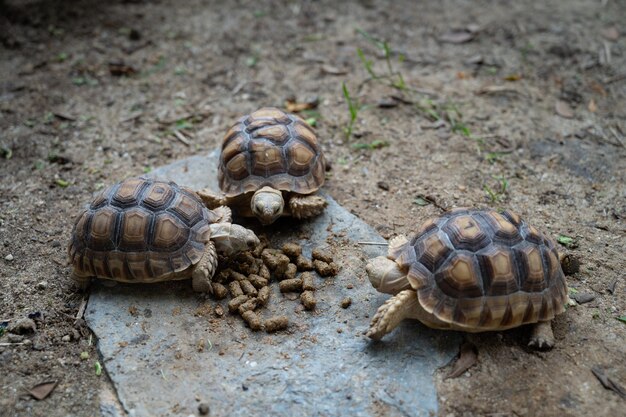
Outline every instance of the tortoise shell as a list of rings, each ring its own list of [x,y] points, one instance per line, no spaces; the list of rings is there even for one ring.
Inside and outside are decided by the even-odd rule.
[[[70,261],[77,273],[126,282],[152,282],[185,277],[184,271],[199,261],[210,238],[209,224],[217,221],[218,216],[206,208],[194,191],[173,183],[143,178],[131,178],[109,187],[96,196],[89,206],[81,212],[75,223],[68,251]]]
[[[254,191],[266,186],[282,191],[288,191],[300,194],[309,194],[322,187],[325,177],[325,160],[315,133],[311,127],[297,115],[286,113],[276,108],[263,108],[239,119],[229,130],[223,140],[218,172],[218,179],[221,190],[227,197],[231,197]]]
[[[417,292],[419,302],[423,308],[441,321],[476,330],[491,330],[515,327],[523,324],[549,320],[563,311],[568,298],[565,277],[560,265],[557,250],[553,241],[520,218],[517,214],[507,211],[501,213],[491,210],[457,209],[440,217],[426,221],[408,243],[391,251],[390,255],[408,274],[409,283]]]

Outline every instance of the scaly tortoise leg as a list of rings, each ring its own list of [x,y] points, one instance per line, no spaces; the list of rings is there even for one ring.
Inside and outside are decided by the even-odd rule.
[[[71,279],[72,279],[79,290],[85,290],[89,287],[91,280],[92,276],[90,275],[82,275],[78,273],[74,270],[71,275]]]
[[[386,301],[377,311],[371,322],[370,327],[366,335],[374,340],[379,340],[385,335],[393,330],[404,319],[413,315],[412,313],[416,306],[417,301],[417,293],[413,290],[404,290]]]
[[[544,350],[550,349],[554,346],[555,340],[551,324],[551,321],[543,321],[537,323],[533,326],[532,333],[528,346],[535,349]]]
[[[328,204],[327,200],[320,196],[316,195],[310,195],[302,196],[296,195],[298,196],[292,196],[289,200],[289,206],[291,215],[298,219],[308,218],[316,216],[322,213],[324,209]]]
[[[210,240],[206,245],[204,254],[198,263],[192,268],[192,284],[194,292],[206,292],[213,293],[212,283],[211,279],[217,269],[218,259],[214,243]]]
[[[232,210],[227,206],[220,206],[212,210],[215,213],[219,216],[218,223],[232,223]]]
[[[201,199],[208,209],[215,209],[221,206],[226,206],[227,200],[226,196],[220,193],[217,193],[207,188],[203,189],[196,192],[196,193]]]

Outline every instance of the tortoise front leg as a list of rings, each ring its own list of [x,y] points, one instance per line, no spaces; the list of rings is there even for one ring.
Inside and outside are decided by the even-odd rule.
[[[221,206],[226,206],[227,201],[227,197],[221,193],[217,193],[207,188],[204,189],[196,192],[196,193],[201,199],[208,209],[215,209]]]
[[[79,289],[80,290],[85,290],[89,287],[91,280],[92,276],[88,274],[81,274],[76,271],[77,270],[73,270],[71,276],[71,278]]]
[[[206,246],[204,254],[200,260],[192,269],[192,282],[193,290],[197,292],[206,292],[213,293],[212,283],[211,279],[217,269],[218,261],[217,253],[213,242],[209,241]]]
[[[289,205],[291,215],[298,219],[308,218],[316,216],[322,213],[324,209],[328,204],[327,200],[320,196],[316,195],[309,195],[303,196],[299,195],[295,195],[290,198],[288,203]]]
[[[417,308],[417,293],[413,290],[404,290],[386,301],[377,311],[371,322],[370,327],[366,335],[374,340],[379,340],[385,335],[393,330],[404,319],[415,315],[413,310]]]
[[[550,320],[536,323],[533,327],[532,334],[528,346],[535,349],[544,350],[550,349],[554,346],[555,340]]]

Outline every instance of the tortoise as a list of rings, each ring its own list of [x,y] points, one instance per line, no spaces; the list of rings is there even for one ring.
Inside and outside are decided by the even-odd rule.
[[[401,235],[389,240],[388,255],[372,259],[366,266],[370,282],[378,291],[395,295],[378,308],[366,336],[378,341],[406,318],[414,318],[433,328],[477,332],[503,330],[527,324],[535,323],[529,345],[542,350],[555,345],[550,321],[563,311],[568,301],[568,292],[565,278],[554,241],[527,223],[513,212],[462,208],[453,210],[439,217],[427,220],[410,240]]]
[[[193,290],[200,292],[212,292],[211,279],[218,264],[218,255],[231,256],[241,251],[255,248],[260,241],[253,232],[241,226],[230,223],[231,213],[229,207],[220,207],[213,210],[208,210],[194,191],[171,182],[145,178],[130,178],[109,187],[98,194],[76,219],[68,249],[69,260],[73,267],[72,278],[81,289],[87,288],[92,276],[122,282],[136,282],[145,283],[192,278]]]
[[[279,109],[269,107],[260,109],[239,119],[228,131],[223,139],[218,170],[218,180],[221,194],[206,189],[199,192],[209,207],[226,206],[232,207],[239,215],[246,217],[257,217],[263,225],[269,225],[282,216],[292,216],[299,219],[312,217],[321,213],[327,205],[326,199],[314,193],[323,185],[325,178],[325,159],[315,133],[305,121],[295,114],[286,113]]]

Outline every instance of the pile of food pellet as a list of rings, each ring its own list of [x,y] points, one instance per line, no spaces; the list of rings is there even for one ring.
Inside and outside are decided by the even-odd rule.
[[[312,260],[303,255],[301,246],[295,243],[285,243],[281,249],[269,249],[267,239],[262,239],[260,245],[254,250],[241,253],[225,265],[213,278],[213,298],[220,300],[229,297],[228,309],[231,314],[239,314],[250,328],[255,331],[263,329],[269,333],[286,329],[290,323],[287,316],[276,316],[263,320],[258,311],[266,306],[270,299],[270,286],[272,281],[278,281],[280,293],[300,293],[300,301],[306,310],[314,310],[316,306],[315,290],[316,291],[314,271],[322,277],[335,276],[340,270],[328,251],[317,249],[312,250]],[[224,310],[219,304],[215,309],[216,315],[223,316]]]

